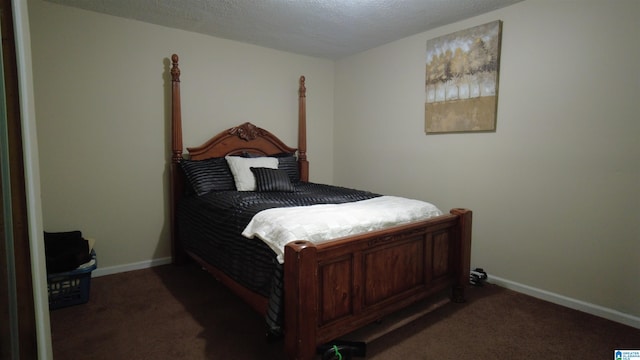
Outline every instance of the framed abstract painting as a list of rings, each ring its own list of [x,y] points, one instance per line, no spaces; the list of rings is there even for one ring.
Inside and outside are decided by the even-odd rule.
[[[426,134],[469,132],[488,132],[496,130],[496,126],[502,23],[500,20],[429,40],[426,45],[426,73],[425,130]]]

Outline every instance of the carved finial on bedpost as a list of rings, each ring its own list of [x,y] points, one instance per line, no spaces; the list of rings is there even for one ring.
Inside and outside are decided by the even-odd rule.
[[[175,54],[174,53],[171,57],[172,63],[171,73],[172,77],[172,81],[176,82],[180,82],[179,76],[180,78],[180,70],[178,66],[179,57]]]
[[[179,163],[182,158],[183,145],[182,142],[181,113],[180,84],[180,70],[178,66],[178,62],[179,58],[177,54],[173,54],[171,57],[172,63],[171,73],[172,79],[172,155],[172,163]]]
[[[302,97],[306,98],[305,76],[300,76],[299,84],[300,82],[299,89],[299,96]]]
[[[298,159],[300,171],[301,181],[308,181],[308,164],[306,152],[306,96],[305,77],[300,75],[299,86],[299,114],[298,137]]]

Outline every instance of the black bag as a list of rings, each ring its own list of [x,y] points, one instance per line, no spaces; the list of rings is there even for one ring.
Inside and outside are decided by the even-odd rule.
[[[75,269],[79,266],[91,260],[89,249],[88,241],[82,237],[81,231],[69,231],[67,232],[44,232],[45,249],[47,273],[57,273],[70,271]]]

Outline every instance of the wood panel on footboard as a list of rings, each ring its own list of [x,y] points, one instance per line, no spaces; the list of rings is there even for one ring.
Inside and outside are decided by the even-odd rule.
[[[464,289],[469,280],[472,212],[466,209],[454,209],[448,214],[420,222],[354,236],[318,245],[303,240],[290,243],[285,247],[285,351],[288,359],[313,359],[318,345],[326,343],[447,288],[451,288],[453,302],[464,302]]]

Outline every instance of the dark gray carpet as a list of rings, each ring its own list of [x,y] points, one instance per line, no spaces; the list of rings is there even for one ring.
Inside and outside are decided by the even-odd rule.
[[[265,340],[263,319],[206,273],[195,267],[167,265],[148,269],[94,278],[92,282],[89,303],[51,311],[51,322],[54,357],[61,360],[86,359],[191,359],[260,360],[283,359],[282,342],[269,343]],[[543,301],[492,285],[469,288],[467,304],[450,303],[403,327],[370,343],[367,348],[367,359],[377,360],[414,359],[583,359],[612,359],[614,349],[640,349],[640,330]]]

